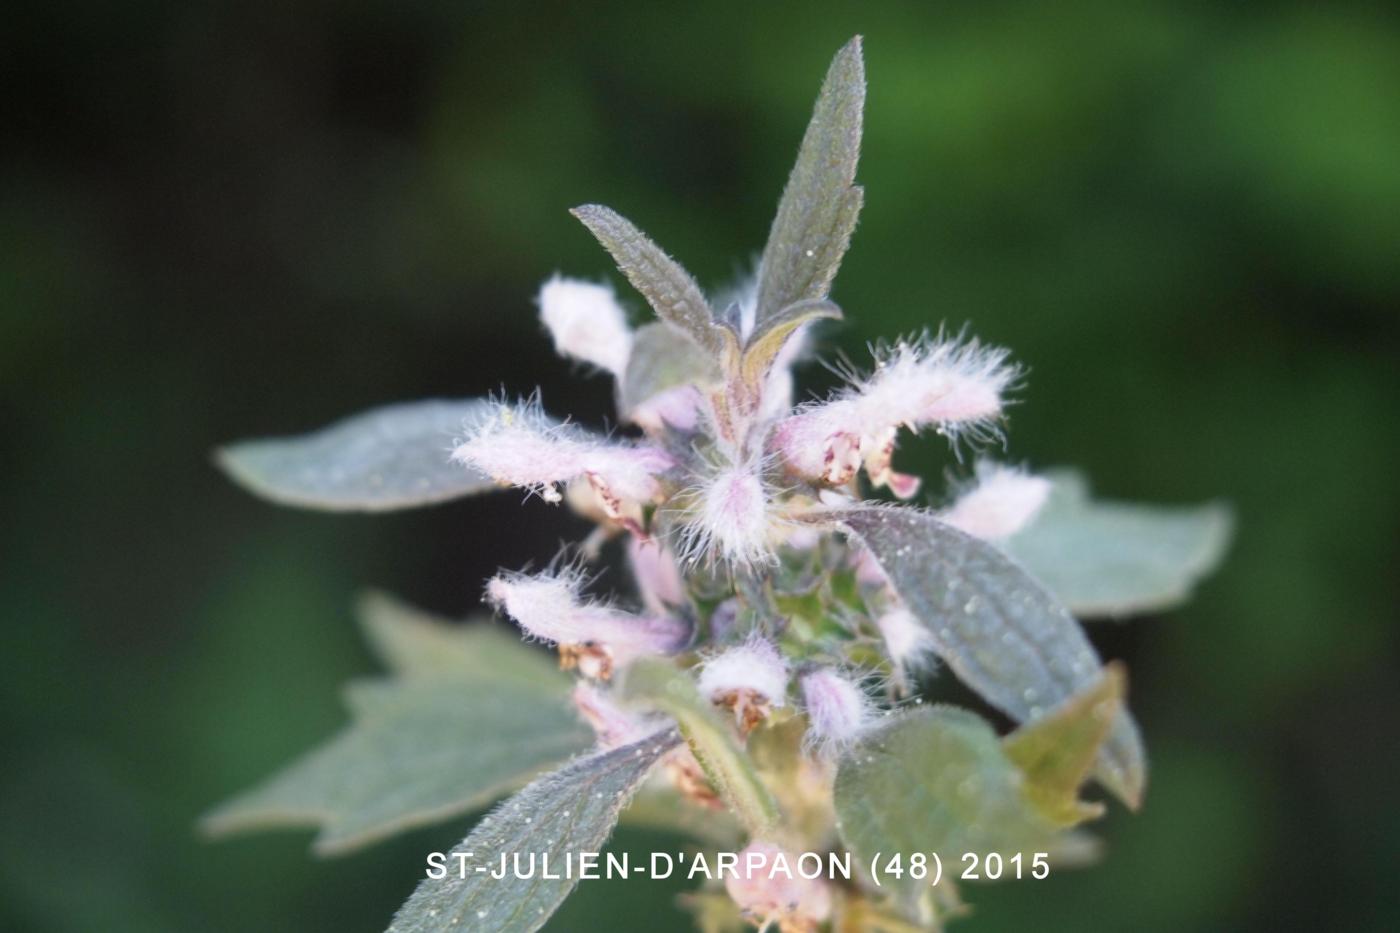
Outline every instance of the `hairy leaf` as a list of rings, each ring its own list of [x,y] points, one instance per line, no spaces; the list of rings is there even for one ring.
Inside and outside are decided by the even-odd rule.
[[[447,863],[452,870],[443,879],[424,879],[396,915],[387,933],[529,933],[540,928],[573,889],[578,871],[565,879],[564,862],[568,854],[600,851],[634,792],[660,758],[682,742],[677,731],[669,730],[616,749],[581,758],[539,778],[491,812],[452,852],[467,854],[465,877],[460,877],[454,861]],[[532,853],[537,859],[536,869],[528,879],[515,877],[512,871],[498,881],[475,867],[496,868],[504,855],[508,861],[519,855],[525,868]],[[554,878],[544,878],[537,858],[548,853]]]
[[[764,321],[795,302],[825,298],[850,241],[863,201],[862,189],[853,185],[861,142],[865,79],[860,37],[855,38],[837,53],[827,73],[793,169],[780,202],[761,261],[756,321],[761,328]]]
[[[722,377],[714,358],[703,350],[684,332],[664,322],[652,322],[637,330],[619,391],[621,411],[627,416],[643,403],[668,390],[686,385],[707,386],[718,383]]]
[[[1123,704],[1126,676],[1121,663],[1115,662],[1106,666],[1104,674],[1097,683],[1080,692],[1050,713],[1023,726],[1003,740],[1006,754],[1026,775],[1024,793],[1041,814],[1057,825],[1069,826],[1103,814],[1103,804],[1081,802],[1078,792],[1094,765],[1098,752]]]
[[[833,793],[840,835],[867,873],[875,853],[882,853],[881,866],[895,853],[910,854],[936,852],[945,859],[946,871],[962,853],[1012,853],[1045,848],[1057,828],[1041,817],[1021,791],[1023,777],[1004,752],[1000,740],[989,724],[966,710],[941,706],[897,714],[860,740],[840,761]],[[902,886],[927,888],[931,881],[905,878]]]
[[[481,625],[449,626],[379,593],[361,600],[360,614],[371,643],[398,677],[354,682],[345,692],[353,722],[337,736],[256,787],[226,803],[204,818],[203,829],[215,835],[278,827],[319,826],[314,848],[320,854],[340,854],[414,826],[438,821],[482,805],[546,767],[589,746],[593,734],[575,717],[568,700],[569,682],[543,656],[503,633]]]
[[[486,475],[448,459],[455,438],[461,435],[465,425],[485,412],[489,403],[482,399],[430,400],[385,406],[354,416],[304,436],[243,441],[216,451],[215,462],[235,481],[257,495],[277,503],[335,511],[381,511],[427,505],[497,488]]]
[[[355,608],[366,638],[375,653],[393,673],[403,677],[454,675],[464,679],[478,677],[493,681],[507,679],[536,684],[542,692],[566,701],[569,679],[562,675],[549,655],[523,645],[517,630],[497,625],[489,619],[474,620],[468,624],[456,624],[409,605],[388,594],[372,590],[360,596]]]
[[[747,755],[734,740],[731,726],[721,718],[712,705],[701,698],[691,678],[668,663],[643,659],[627,668],[620,688],[623,696],[629,701],[661,710],[675,718],[681,731],[715,790],[753,836],[761,837],[775,826],[779,817],[776,802],[757,774]]]
[[[1076,620],[1049,592],[992,545],[950,527],[928,512],[909,508],[866,506],[834,512],[834,518],[865,544],[913,615],[927,628],[935,651],[964,682],[1001,710],[1021,722],[1036,719],[1100,678],[1102,664]],[[1145,755],[1135,723],[1125,709],[1117,715],[1110,735],[1099,756],[1096,777],[1131,808],[1138,806],[1145,781]]]
[[[1051,498],[1030,526],[1004,543],[1004,549],[1074,612],[1086,616],[1119,616],[1169,608],[1186,600],[1195,584],[1221,562],[1231,535],[1232,521],[1228,507],[1217,503],[1179,509],[1090,500],[1084,479],[1076,473],[1056,473]]]
[[[355,721],[338,736],[255,788],[219,807],[202,821],[205,831],[215,835],[279,827],[320,826],[313,848],[320,855],[342,854],[409,828],[436,822],[481,806],[542,769],[587,747],[592,736],[557,695],[543,694],[529,682],[435,680],[377,681],[352,685],[347,697]]]
[[[722,328],[716,323],[706,299],[688,272],[629,221],[610,209],[600,205],[584,205],[573,209],[571,213],[581,221],[612,256],[620,270],[651,305],[659,318],[683,330],[701,347],[713,354],[719,353],[722,345]]]

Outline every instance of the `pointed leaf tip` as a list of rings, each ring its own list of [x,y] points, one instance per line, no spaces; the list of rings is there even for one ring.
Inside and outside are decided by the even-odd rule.
[[[756,319],[760,327],[767,318],[800,301],[825,298],[848,246],[863,203],[863,191],[854,184],[861,142],[866,85],[860,35],[855,37],[835,55],[827,73],[776,214],[761,261]]]
[[[1083,689],[1045,716],[1028,723],[1006,737],[1003,743],[1006,754],[1027,775],[1023,790],[1029,801],[1043,816],[1059,825],[1068,826],[1103,815],[1103,805],[1079,800],[1079,789],[1091,774],[1100,748],[1122,708],[1126,692],[1126,672],[1121,662],[1109,662],[1097,682]],[[1134,810],[1138,801],[1135,797],[1124,801]]]
[[[637,227],[612,209],[599,204],[584,204],[570,211],[594,236],[613,258],[619,268],[636,290],[644,296],[660,319],[684,331],[702,347],[713,354],[718,354],[723,346],[723,336],[705,297],[689,273]]]
[[[490,478],[448,458],[454,439],[491,405],[486,399],[433,400],[387,405],[345,419],[305,435],[244,441],[217,449],[212,456],[216,465],[239,485],[274,503],[333,511],[384,511],[432,504],[497,488]]]

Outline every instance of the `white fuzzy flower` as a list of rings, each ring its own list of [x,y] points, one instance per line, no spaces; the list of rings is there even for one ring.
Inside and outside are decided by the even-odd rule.
[[[963,494],[939,516],[944,522],[979,538],[994,541],[1012,536],[1029,524],[1048,500],[1052,484],[1048,480],[1011,467],[983,462],[977,465],[977,484]]]
[[[785,705],[789,669],[787,663],[775,646],[765,639],[754,637],[745,643],[728,649],[704,662],[698,681],[700,693],[712,702],[732,709],[738,726],[746,734],[765,719],[773,708]]]
[[[805,741],[808,748],[823,755],[846,748],[855,741],[870,723],[873,716],[873,707],[869,698],[857,683],[830,668],[819,668],[801,676],[800,683],[804,704],[809,723]]]
[[[488,600],[513,618],[528,635],[559,645],[561,667],[579,669],[585,676],[607,680],[615,665],[623,665],[641,656],[671,653],[682,648],[689,636],[689,627],[681,620],[667,616],[638,616],[604,604],[582,600],[580,593],[582,581],[577,574],[565,572],[535,575],[505,574],[492,579],[487,586]]]
[[[541,319],[550,332],[557,352],[592,364],[619,376],[623,373],[631,350],[632,336],[624,313],[610,286],[556,276],[542,285],[538,299]]]
[[[888,485],[896,495],[906,499],[918,491],[918,478],[895,472],[890,466],[899,427],[916,431],[932,425],[948,436],[986,433],[1002,414],[1005,393],[1017,379],[1020,371],[1006,362],[1007,351],[957,339],[927,338],[878,351],[875,372],[867,378],[852,378],[852,386],[826,402],[809,406],[776,424],[770,442],[794,474],[838,486],[847,483],[863,465],[875,486]]]
[[[933,638],[925,627],[904,607],[898,606],[883,613],[875,622],[883,638],[889,658],[902,671],[916,670],[930,662],[933,650]]]
[[[784,525],[777,519],[773,496],[763,479],[760,462],[753,462],[725,465],[707,473],[692,490],[694,505],[687,515],[683,538],[686,559],[692,560],[711,555],[735,565],[768,563],[774,560],[774,546],[780,538]]]
[[[550,503],[562,500],[557,486],[583,476],[594,486],[609,517],[621,517],[625,503],[644,503],[657,497],[661,488],[657,477],[675,465],[674,457],[655,447],[612,442],[569,425],[554,422],[544,416],[533,398],[516,405],[499,403],[472,427],[466,439],[455,448],[451,459],[477,468],[498,482],[529,489]]]
[[[735,871],[725,876],[725,888],[746,918],[766,929],[775,924],[782,931],[813,930],[831,914],[831,896],[824,878],[804,877],[796,856],[771,843],[754,840],[739,855]]]

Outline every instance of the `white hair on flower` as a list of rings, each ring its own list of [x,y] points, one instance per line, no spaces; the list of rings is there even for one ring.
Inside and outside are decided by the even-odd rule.
[[[901,605],[897,605],[882,613],[875,621],[885,644],[887,653],[894,665],[902,672],[914,671],[930,665],[934,657],[934,641],[932,636],[908,609]]]
[[[776,647],[766,639],[756,635],[741,644],[727,649],[705,660],[698,679],[699,692],[710,701],[733,709],[738,726],[746,733],[765,719],[771,709],[785,706],[789,669],[788,664]]]
[[[1050,481],[1017,468],[981,460],[976,467],[976,483],[938,516],[946,523],[976,537],[992,541],[1008,538],[1026,527],[1042,509],[1050,494],[1052,486]]]
[[[777,514],[776,493],[764,478],[765,466],[762,458],[752,457],[742,461],[710,464],[702,476],[678,498],[690,504],[680,513],[684,516],[681,534],[682,559],[691,563],[701,559],[717,559],[738,567],[776,562],[775,544],[779,543],[786,525]]]
[[[632,335],[623,310],[610,286],[556,275],[543,284],[538,297],[541,319],[553,338],[556,352],[597,366],[618,376],[624,372],[632,346]]]
[[[808,728],[804,741],[806,748],[823,756],[829,755],[849,747],[871,724],[874,714],[873,703],[857,682],[829,667],[821,667],[802,675],[800,681],[804,707],[808,717]]]
[[[500,483],[522,487],[555,504],[562,498],[557,486],[583,476],[596,488],[610,517],[619,517],[624,502],[639,503],[655,499],[661,491],[658,476],[675,466],[674,457],[657,447],[614,442],[565,422],[556,422],[543,413],[536,395],[514,404],[498,401],[468,429],[467,437],[452,451],[451,460],[475,467]]]
[[[682,648],[690,636],[689,626],[681,619],[662,615],[639,616],[581,596],[584,577],[574,569],[535,574],[504,573],[487,582],[487,600],[510,616],[530,636],[559,646],[562,666],[579,668],[587,676],[607,679],[615,665],[624,665],[639,657],[672,653]]]
[[[980,439],[992,437],[1006,403],[1005,396],[1020,377],[1020,369],[1007,362],[1007,351],[958,336],[948,337],[941,334],[871,348],[877,362],[873,374],[863,378],[848,367],[842,373],[852,385],[827,401],[807,405],[777,424],[770,442],[795,474],[837,486],[849,482],[863,465],[875,486],[887,485],[903,499],[918,491],[918,478],[894,472],[890,466],[899,427],[916,431],[931,426],[954,441],[965,435]]]

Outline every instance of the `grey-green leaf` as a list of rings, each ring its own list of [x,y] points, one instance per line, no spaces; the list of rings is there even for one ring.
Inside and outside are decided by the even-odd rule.
[[[629,417],[639,406],[663,392],[686,385],[707,386],[721,382],[722,375],[714,357],[704,351],[682,330],[660,321],[646,324],[636,331],[619,391],[621,412]]]
[[[609,253],[628,280],[648,301],[660,319],[686,332],[699,346],[717,356],[723,346],[723,333],[702,293],[688,272],[628,220],[609,208],[599,205],[583,205],[571,211],[590,231]]]
[[[1002,547],[1074,612],[1082,616],[1119,616],[1171,608],[1187,599],[1195,585],[1218,565],[1225,554],[1233,527],[1229,508],[1219,503],[1173,508],[1090,500],[1084,479],[1076,473],[1054,473],[1054,489],[1044,509],[1030,526],[1007,541]]]
[[[412,827],[433,823],[481,806],[543,769],[589,746],[592,737],[558,694],[544,693],[528,681],[438,679],[399,681],[382,680],[353,685],[346,699],[355,717],[351,725],[330,741],[255,788],[219,807],[203,820],[203,829],[214,835],[281,827],[320,826],[313,848],[320,855],[342,854]]]
[[[830,66],[777,211],[761,261],[756,321],[761,326],[766,318],[799,301],[825,298],[847,249],[863,203],[863,191],[853,184],[860,150],[866,84],[860,37],[855,38],[838,52]]]
[[[491,812],[453,852],[470,853],[464,874],[451,870],[444,879],[425,878],[395,916],[388,933],[530,933],[540,928],[573,889],[577,877],[562,878],[565,855],[600,851],[630,798],[659,759],[682,742],[678,732],[669,730],[616,749],[581,758],[539,778]],[[499,880],[474,868],[499,866],[501,857],[537,858],[547,854],[551,860],[551,879],[538,869],[527,879],[509,873]]]
[[[834,801],[841,837],[867,872],[876,853],[882,853],[881,865],[897,852],[907,856],[934,851],[949,860],[963,853],[1007,853],[1045,846],[1057,828],[1039,816],[1022,793],[1022,774],[1005,754],[998,736],[986,722],[970,712],[952,707],[934,707],[898,714],[868,733],[841,759],[834,788]],[[904,878],[904,888],[927,887],[930,881]]]
[[[482,618],[460,625],[413,607],[388,594],[373,590],[362,595],[356,603],[356,613],[370,647],[391,671],[403,677],[456,676],[463,679],[481,678],[492,681],[508,679],[536,685],[540,691],[564,701],[571,681],[561,673],[549,654],[524,645],[518,631]]]
[[[486,475],[449,459],[454,439],[462,434],[464,426],[484,413],[490,403],[482,399],[430,400],[385,406],[356,415],[307,435],[244,441],[217,450],[215,461],[236,482],[265,499],[282,504],[335,511],[381,511],[422,506],[496,488]]]
[[[340,854],[408,828],[437,821],[482,805],[591,743],[592,732],[578,720],[569,703],[570,681],[543,655],[490,623],[452,625],[382,594],[371,593],[359,600],[358,613],[371,646],[397,676],[352,683],[344,695],[353,720],[340,734],[256,787],[217,808],[202,821],[203,829],[215,835],[289,826],[320,826],[314,849],[321,854]]]
[[[1048,591],[992,545],[948,526],[926,511],[899,507],[863,506],[835,512],[836,520],[864,543],[914,616],[928,629],[935,651],[964,682],[1001,710],[1021,722],[1039,717],[1098,679],[1102,663],[1076,620]],[[1119,713],[1099,758],[1095,776],[1130,807],[1137,807],[1146,781],[1145,755],[1137,727],[1126,710]]]

